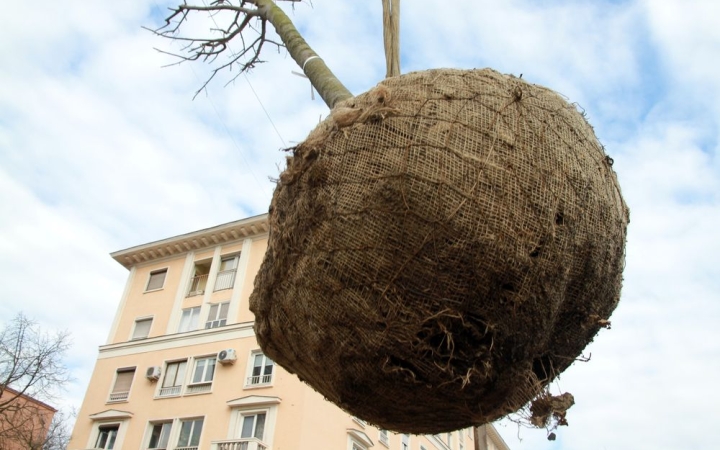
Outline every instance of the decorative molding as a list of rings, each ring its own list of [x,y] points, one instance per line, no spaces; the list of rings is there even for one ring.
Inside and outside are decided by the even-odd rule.
[[[140,245],[111,253],[111,257],[128,269],[139,263],[145,263],[174,257],[170,249],[174,247],[181,252],[181,246],[185,247],[186,251],[203,249],[212,247],[217,238],[213,239],[213,236],[229,233],[233,237],[237,236],[242,238],[251,236],[255,238],[267,235],[269,227],[267,214],[260,215],[173,237]],[[161,248],[168,251],[169,255],[162,256]]]
[[[111,409],[89,415],[89,417],[92,421],[111,420],[122,420],[132,418],[133,412]]]
[[[374,444],[368,435],[362,431],[352,428],[348,428],[347,433],[352,437],[357,440],[364,445],[371,448]]]
[[[244,322],[244,323],[209,329],[202,329],[194,331],[161,336],[126,342],[101,346],[99,350],[98,360],[142,353],[158,351],[229,340],[254,337],[253,322]]]
[[[281,398],[273,396],[263,396],[251,395],[233,400],[227,402],[228,406],[233,408],[238,407],[263,406],[273,405],[281,403]]]

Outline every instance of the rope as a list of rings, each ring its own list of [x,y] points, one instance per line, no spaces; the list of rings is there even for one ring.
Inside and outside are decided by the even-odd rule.
[[[386,77],[391,77],[400,75],[399,31],[400,0],[382,0],[383,8],[383,30],[384,46],[386,61]]]

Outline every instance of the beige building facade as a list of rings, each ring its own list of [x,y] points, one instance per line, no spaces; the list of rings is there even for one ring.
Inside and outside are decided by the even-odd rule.
[[[253,316],[248,307],[248,300],[267,245],[267,215],[262,215],[115,252],[111,256],[130,271],[106,345],[102,345],[68,449],[281,450],[463,450],[507,448],[492,426],[463,430],[431,436],[402,435],[380,430],[344,412],[263,355],[253,333]]]

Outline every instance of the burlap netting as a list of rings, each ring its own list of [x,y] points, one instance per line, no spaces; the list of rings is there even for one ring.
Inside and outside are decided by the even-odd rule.
[[[388,430],[411,433],[436,433],[489,422],[521,408],[581,353],[616,307],[620,292],[628,214],[609,159],[583,116],[555,92],[491,70],[436,70],[413,73],[385,80],[369,92],[340,104],[295,151],[276,188],[271,206],[269,246],[250,300],[258,341],[266,354],[348,412]]]

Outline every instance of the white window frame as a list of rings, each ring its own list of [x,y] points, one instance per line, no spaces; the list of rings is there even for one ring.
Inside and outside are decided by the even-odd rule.
[[[192,394],[209,393],[212,391],[212,387],[218,363],[217,360],[217,354],[194,357],[192,360],[192,371],[188,375],[188,383],[185,389],[185,395]],[[201,378],[199,381],[195,381],[195,376],[198,369],[198,364],[202,361],[207,362],[203,365]],[[208,374],[208,368],[212,366],[212,373]]]
[[[175,420],[171,419],[165,420],[153,420],[148,422],[147,437],[142,441],[147,443],[144,448],[150,450],[165,450],[172,448],[171,443],[173,440],[173,431],[177,428],[175,425]],[[157,443],[161,445],[164,436],[167,444],[163,447],[163,446],[150,447],[153,431],[156,426],[161,426],[160,442]],[[166,435],[163,434],[162,430],[166,425],[170,425]]]
[[[181,359],[179,360],[171,360],[165,362],[162,375],[162,381],[158,383],[158,390],[156,394],[157,398],[175,397],[182,394],[183,386],[185,386],[185,380],[187,377],[189,361],[188,359]],[[179,378],[177,369],[175,372],[174,382],[180,384],[174,384],[171,386],[164,386],[169,372],[168,368],[174,364],[178,364],[178,370],[181,363],[185,363],[182,374]],[[162,392],[167,389],[167,392]]]
[[[403,434],[401,440],[401,450],[409,450],[410,448],[410,436],[407,434]]]
[[[175,444],[173,448],[178,450],[185,449],[198,449],[202,448],[201,444],[202,433],[205,429],[204,416],[195,417],[183,418],[177,420],[177,435],[173,437]],[[191,427],[191,433],[188,442],[186,446],[180,446],[180,439],[182,431],[183,424],[187,422],[193,422],[193,425]],[[202,420],[201,428],[200,433],[197,440],[199,444],[195,445],[189,445],[192,441],[195,429],[195,421]]]
[[[103,424],[98,426],[97,434],[95,439],[95,443],[92,448],[95,449],[115,449],[115,445],[117,445],[117,439],[119,434],[120,428],[120,424]],[[98,446],[101,436],[103,432],[103,429],[114,429],[114,435],[112,438],[112,446],[110,447],[107,446],[110,440],[110,434],[107,439],[108,439],[102,447]]]
[[[124,402],[128,401],[131,389],[134,382],[134,378],[137,372],[137,367],[126,367],[124,368],[119,368],[115,371],[115,375],[110,390],[107,403],[111,403]],[[116,385],[118,380],[119,373],[126,373],[131,371],[133,374],[127,391],[115,392]]]
[[[240,260],[240,253],[234,254],[222,255],[218,264],[218,267],[213,287],[213,292],[228,289],[233,289],[237,278],[237,274]],[[229,282],[223,282],[222,286],[218,286],[219,281],[223,279],[226,273],[231,273],[232,271],[233,275],[227,277],[233,279]],[[228,269],[223,269],[223,263],[231,260],[233,261],[233,267]]]
[[[167,280],[167,278],[169,271],[169,267],[157,269],[149,272],[146,284],[145,291],[143,292],[152,292],[164,289],[165,284]],[[162,283],[159,287],[150,288],[150,284],[154,275],[160,274],[161,273],[165,273]]]
[[[196,307],[185,308],[181,310],[180,321],[178,327],[178,333],[193,331],[197,330],[199,325],[199,319],[201,312],[201,306],[194,306]],[[186,310],[189,312],[187,322],[184,322],[185,314]],[[193,324],[193,319],[194,321],[194,327]],[[186,325],[185,327],[182,325]]]
[[[267,448],[272,448],[273,444],[277,409],[277,405],[269,405],[261,406],[257,405],[253,407],[233,407],[230,420],[229,438],[235,440],[244,439],[255,442],[256,441],[262,442]],[[259,414],[265,414],[265,419],[263,439],[261,440],[254,438],[241,438],[243,421],[245,417]]]
[[[382,444],[387,447],[389,447],[389,436],[388,431],[383,429],[379,429],[378,432],[378,441]]]
[[[155,316],[147,316],[145,317],[140,317],[135,319],[131,336],[130,335],[130,340],[136,340],[145,339],[149,337],[153,322]],[[150,323],[147,330],[147,334],[143,336],[135,336],[138,329],[138,322],[147,322],[149,321]]]
[[[245,381],[245,388],[252,388],[272,386],[275,378],[275,374],[277,370],[277,364],[260,350],[255,350],[251,352],[247,367],[247,371]],[[262,361],[260,366],[260,372],[258,375],[254,375],[254,362],[257,356],[259,356],[262,355]],[[269,359],[272,363],[269,375],[265,374],[265,370]]]
[[[119,427],[118,429],[114,444],[114,450],[119,450],[123,448],[123,443],[125,432],[125,420],[105,420],[103,421],[94,421],[91,432],[88,439],[87,448],[90,449],[95,449],[100,433],[100,428],[115,426]]]
[[[351,436],[348,436],[348,450],[369,450],[369,447]]]
[[[257,439],[261,442],[265,442],[266,433],[266,429],[265,425],[268,420],[268,412],[264,410],[260,411],[253,411],[249,412],[245,411],[241,412],[238,417],[239,422],[237,426],[239,430],[239,439]],[[242,432],[244,431],[245,419],[250,417],[254,417],[250,432],[250,436],[242,436]],[[263,416],[262,436],[258,437],[257,432],[258,416]]]
[[[205,329],[218,328],[226,325],[228,316],[229,315],[230,301],[229,300],[222,302],[209,304],[210,308],[208,313],[208,317],[205,324]],[[223,311],[223,306],[225,310],[225,318],[221,317],[220,315]],[[215,311],[214,317],[211,316],[214,307]]]

